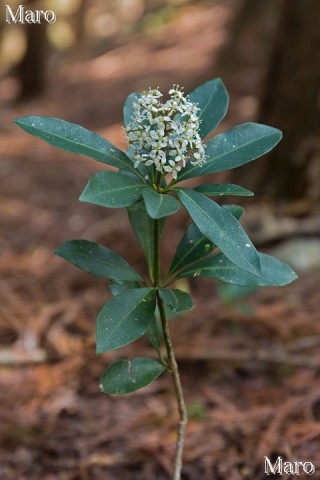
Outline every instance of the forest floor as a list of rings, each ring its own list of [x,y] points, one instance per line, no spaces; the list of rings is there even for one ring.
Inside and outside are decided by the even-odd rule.
[[[10,122],[15,117],[30,114],[56,115],[94,129],[119,146],[125,147],[121,125],[121,105],[129,92],[151,85],[166,87],[179,82],[189,90],[213,73],[221,47],[228,42],[228,25],[240,2],[230,0],[223,2],[205,2],[200,6],[185,9],[173,24],[165,26],[151,37],[138,36],[131,42],[96,59],[59,68],[46,93],[41,98],[13,107],[7,97],[3,110],[8,121],[0,127],[1,218],[0,223],[0,419],[0,480],[169,480],[176,436],[177,412],[170,378],[166,374],[141,392],[121,397],[103,395],[98,391],[99,378],[105,367],[116,358],[148,355],[151,349],[144,338],[124,349],[95,357],[95,317],[109,295],[106,283],[77,270],[53,255],[54,249],[70,238],[83,238],[100,242],[120,253],[140,271],[145,272],[142,253],[135,241],[124,211],[109,210],[76,201],[91,174],[104,167],[92,160],[58,151],[22,132]],[[185,446],[183,480],[257,480],[268,478],[264,472],[264,457],[313,462],[318,469],[312,478],[320,478],[320,321],[319,271],[301,274],[299,279],[288,287],[260,289],[248,296],[228,301],[214,282],[193,278],[189,284],[196,308],[172,320],[171,325],[190,418]],[[222,130],[242,121],[254,120],[263,75],[262,62],[249,63],[256,53],[247,50],[241,69],[226,82],[231,94],[231,109]],[[182,210],[168,223],[164,238],[164,251],[168,262],[187,224],[186,214]],[[260,216],[264,203],[249,200],[248,210]],[[2,80],[0,92],[10,92],[10,80]],[[276,243],[264,242],[262,236],[258,246],[266,251]],[[247,220],[246,226],[254,238],[255,231]],[[296,478],[285,474],[281,478]]]

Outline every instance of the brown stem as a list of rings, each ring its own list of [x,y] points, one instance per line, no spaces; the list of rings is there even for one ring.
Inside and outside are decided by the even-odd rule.
[[[162,327],[164,340],[166,348],[168,361],[167,364],[168,365],[167,369],[171,374],[173,379],[176,395],[180,419],[177,434],[176,450],[174,464],[174,471],[173,480],[181,480],[182,457],[185,431],[188,418],[185,404],[179,372],[173,349],[168,323],[165,310],[164,304],[159,292],[159,289],[161,285],[160,280],[161,273],[160,268],[160,228],[159,219],[154,219],[154,259],[153,284],[156,290],[156,296]],[[161,181],[161,176],[159,175],[157,180],[157,186],[159,186]]]
[[[168,368],[173,378],[177,400],[180,419],[177,434],[176,451],[174,465],[174,473],[173,480],[181,480],[182,457],[184,440],[185,429],[188,421],[186,408],[183,393],[178,367],[175,357],[172,344],[168,323],[163,303],[158,291],[157,292],[157,299],[163,331],[164,339],[166,347],[168,359]]]

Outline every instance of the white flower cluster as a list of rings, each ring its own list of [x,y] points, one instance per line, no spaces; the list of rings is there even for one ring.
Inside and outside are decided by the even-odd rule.
[[[205,161],[205,147],[202,143],[199,133],[200,120],[197,115],[199,108],[185,97],[182,89],[175,84],[169,92],[170,98],[163,104],[161,100],[162,94],[158,89],[151,89],[147,92],[142,94],[133,104],[134,113],[131,122],[126,129],[128,143],[134,151],[133,156],[135,169],[141,161],[147,166],[155,165],[156,170],[164,174],[171,173],[175,180],[179,171],[186,165],[186,161],[192,157],[191,163],[195,165],[202,165]]]

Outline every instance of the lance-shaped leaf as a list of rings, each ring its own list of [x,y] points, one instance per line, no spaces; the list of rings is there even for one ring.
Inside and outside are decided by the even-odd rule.
[[[217,245],[221,250],[234,264],[243,269],[259,276],[260,272],[260,262],[259,257],[254,246],[239,222],[231,215],[212,200],[192,190],[182,189],[177,189],[179,198],[189,213],[192,219],[204,236]]]
[[[106,164],[122,169],[130,171],[136,175],[139,175],[135,169],[132,162],[123,151],[120,150],[98,134],[90,131],[80,126],[54,117],[38,116],[28,116],[14,120],[15,123],[27,132],[36,137],[41,139],[54,146],[60,149],[71,153],[84,155]]]
[[[155,349],[158,353],[161,351],[161,341],[163,337],[162,330],[161,326],[159,325],[159,321],[157,317],[155,315],[153,319],[150,323],[148,328],[145,333],[145,335]]]
[[[282,134],[279,130],[269,126],[255,123],[245,123],[215,137],[207,142],[206,155],[207,156],[206,163],[202,166],[193,165],[188,161],[186,167],[179,172],[177,180],[174,183],[190,178],[231,169],[245,164],[258,158],[268,152],[281,140]]]
[[[145,387],[154,381],[165,369],[164,365],[153,359],[145,358],[136,358],[131,361],[125,360],[118,360],[111,365],[105,370],[100,379],[100,390],[105,393],[112,394],[127,394]]]
[[[153,319],[150,323],[145,333],[145,335],[156,350],[159,352],[161,348],[161,341],[162,335],[161,328],[158,324],[158,321],[155,315]],[[127,281],[113,280],[109,282],[109,287],[110,291],[113,296],[119,295],[119,294],[131,289],[136,289],[140,287],[139,282],[133,281]]]
[[[141,337],[147,329],[154,316],[155,306],[155,293],[154,289],[148,288],[138,288],[140,289],[127,290],[120,294],[115,296],[104,305],[97,318],[96,333],[96,350],[97,354],[122,347]]]
[[[253,286],[245,286],[218,281],[217,285],[217,289],[219,296],[225,305],[234,305],[235,302],[256,292],[260,287],[255,285]]]
[[[242,217],[244,214],[244,208],[238,205],[223,205],[222,207],[225,211],[233,216],[239,221]]]
[[[142,189],[145,185],[138,178],[112,171],[103,171],[95,174],[90,177],[89,181],[79,199],[81,201],[111,208],[126,207],[131,205],[140,199],[142,194]]]
[[[170,268],[169,273],[171,275],[185,266],[207,255],[215,248],[215,244],[206,238],[194,223],[192,222],[188,227],[183,237],[177,247],[176,253],[173,260]]]
[[[138,281],[142,279],[142,278],[119,254],[108,248],[91,241],[81,240],[71,240],[66,242],[58,249],[54,252],[59,256],[81,269],[97,277],[122,280]]]
[[[169,195],[165,194],[161,194],[157,192],[151,187],[146,187],[142,190],[142,194],[148,214],[151,218],[156,219],[162,218],[174,214],[179,209],[180,205],[179,201],[173,197]]]
[[[221,79],[220,78],[216,78],[205,83],[198,87],[188,95],[189,100],[197,104],[198,108],[200,108],[198,115],[201,121],[200,126],[200,132],[201,138],[204,138],[212,132],[217,127],[224,117],[227,111],[229,99],[227,91]]]
[[[123,110],[124,126],[127,127],[132,121],[133,113],[134,115],[133,103],[137,101],[141,96],[141,94],[136,92],[132,92],[134,93],[129,94],[124,104]]]
[[[220,254],[205,258],[188,267],[178,274],[178,278],[182,277],[203,276],[217,279],[224,282],[246,286],[283,286],[288,284],[297,278],[295,272],[286,264],[271,256],[262,253],[258,253],[261,264],[261,276],[258,277],[237,267],[224,255]]]
[[[208,255],[217,246],[203,235],[193,221],[188,227],[177,247],[176,252],[167,275],[170,276],[182,268]],[[239,221],[243,213],[243,208],[235,205],[224,205],[222,208],[231,214]]]
[[[150,323],[145,333],[145,335],[156,350],[159,352],[161,348],[161,342],[162,334],[160,329],[158,323],[156,316],[155,315],[153,319]],[[115,296],[126,291],[130,289],[136,289],[140,287],[139,282],[127,281],[113,280],[109,282],[109,288],[112,295]]]
[[[254,193],[238,185],[230,184],[202,184],[194,189],[194,190],[207,196],[222,196],[227,195],[248,196],[253,196]]]
[[[128,214],[131,225],[140,243],[145,254],[148,266],[150,278],[152,279],[153,277],[154,249],[154,233],[155,222],[151,219],[146,210],[145,203],[141,201],[134,204],[128,208]],[[160,232],[162,232],[164,224],[164,219],[160,219]]]
[[[160,288],[159,290],[159,294],[161,298],[169,309],[177,312],[193,308],[193,302],[191,297],[188,293],[178,289]]]
[[[108,284],[110,292],[111,292],[112,296],[115,296],[126,291],[127,290],[140,288],[140,283],[137,281],[122,280],[116,279],[112,279]]]

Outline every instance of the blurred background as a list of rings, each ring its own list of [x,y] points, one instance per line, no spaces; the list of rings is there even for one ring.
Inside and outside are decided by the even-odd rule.
[[[316,0],[46,0],[24,1],[26,9],[54,10],[58,20],[52,24],[6,24],[5,4],[16,11],[21,2],[13,0],[0,4],[0,90],[1,112],[0,135],[0,403],[0,478],[4,480],[169,480],[175,439],[176,407],[170,380],[164,376],[146,389],[126,397],[109,397],[98,392],[99,376],[113,359],[148,355],[151,351],[145,338],[119,351],[95,357],[95,317],[109,295],[106,283],[82,273],[53,255],[53,251],[67,239],[80,238],[97,241],[117,251],[142,272],[146,272],[143,255],[131,232],[125,211],[109,210],[76,201],[90,176],[105,167],[91,159],[73,156],[55,149],[21,131],[11,120],[24,115],[56,116],[92,129],[123,149],[122,106],[128,93],[158,86],[165,92],[176,82],[188,92],[201,83],[220,75],[230,94],[230,109],[218,132],[250,120],[268,124],[283,130],[284,139],[271,154],[243,167],[210,178],[212,182],[233,182],[255,191],[255,199],[226,198],[225,203],[242,203],[247,211],[243,223],[257,247],[289,263],[301,276],[289,287],[252,290],[226,287],[201,278],[180,286],[192,290],[196,308],[171,322],[189,413],[183,480],[265,479],[263,456],[311,461],[319,468],[320,435],[320,312],[320,222],[319,209],[320,187],[320,2]],[[165,269],[189,220],[182,209],[168,223],[164,238]]]

